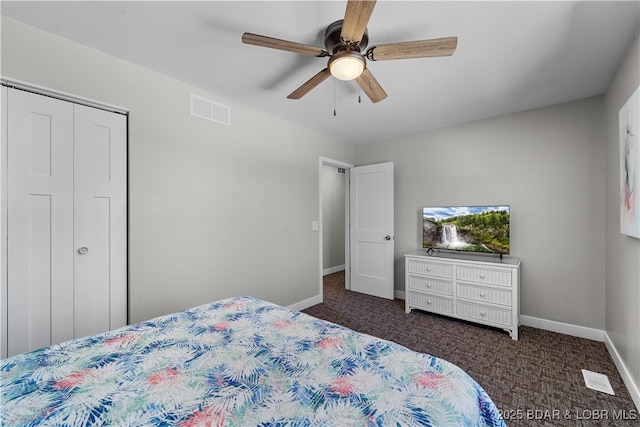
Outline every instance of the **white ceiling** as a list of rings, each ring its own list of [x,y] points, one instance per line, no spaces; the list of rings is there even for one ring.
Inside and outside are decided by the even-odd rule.
[[[0,5],[2,14],[178,79],[227,98],[345,141],[358,144],[389,139],[452,125],[603,94],[640,28],[640,1],[583,1],[509,2],[469,1],[378,1],[368,25],[369,45],[453,36],[458,36],[458,48],[452,57],[369,62],[368,66],[390,97],[374,105],[363,93],[361,104],[357,102],[359,90],[355,82],[327,80],[300,100],[287,100],[287,95],[326,66],[326,59],[242,44],[241,36],[244,31],[322,47],[325,27],[344,16],[346,1],[207,1],[185,2],[149,1],[9,2],[3,0]]]

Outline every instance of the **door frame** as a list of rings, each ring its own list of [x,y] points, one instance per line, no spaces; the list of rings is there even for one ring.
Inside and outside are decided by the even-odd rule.
[[[8,105],[7,87],[1,84],[1,105],[0,109],[2,134],[0,140],[0,247],[0,358],[5,359],[8,354],[8,347],[7,343],[8,333],[8,311],[7,298],[8,294],[7,277],[7,248],[8,244],[7,235],[7,176],[8,174],[7,169],[8,113],[7,105]]]
[[[127,117],[126,130],[126,145],[125,149],[127,154],[126,173],[126,201],[127,207],[126,230],[126,255],[127,263],[126,267],[127,287],[127,323],[129,323],[129,304],[128,297],[129,275],[129,169],[128,165],[129,153],[129,109],[61,91],[11,78],[0,76],[0,85],[2,94],[0,108],[0,116],[2,122],[0,140],[0,358],[6,358],[8,350],[7,346],[8,330],[8,314],[7,297],[8,293],[7,256],[7,151],[8,134],[7,130],[8,106],[6,93],[8,88],[13,88],[86,106],[124,115]]]
[[[350,209],[350,193],[349,184],[350,170],[354,165],[340,161],[320,156],[318,166],[319,188],[319,210],[318,214],[319,234],[319,294],[320,302],[323,301],[323,236],[324,229],[323,224],[323,197],[324,191],[322,183],[323,183],[322,170],[324,166],[340,167],[345,169],[345,288],[350,290],[350,279],[348,273],[351,267],[350,260],[350,235],[349,231]]]

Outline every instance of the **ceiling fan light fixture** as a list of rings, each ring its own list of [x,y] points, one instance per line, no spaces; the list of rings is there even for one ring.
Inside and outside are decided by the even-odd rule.
[[[359,52],[353,51],[343,51],[335,54],[328,60],[328,67],[332,76],[340,80],[353,80],[361,75],[365,68],[365,59]]]

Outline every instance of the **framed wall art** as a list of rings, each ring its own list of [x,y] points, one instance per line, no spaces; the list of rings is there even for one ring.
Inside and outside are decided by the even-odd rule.
[[[620,204],[621,233],[638,238],[640,238],[640,200],[639,189],[640,159],[640,137],[638,133],[640,122],[640,86],[631,96],[619,111],[620,158],[620,189],[621,193]]]

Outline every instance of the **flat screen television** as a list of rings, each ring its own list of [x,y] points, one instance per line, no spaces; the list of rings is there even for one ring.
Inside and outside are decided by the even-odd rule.
[[[423,248],[502,254],[510,254],[510,206],[499,205],[501,206],[454,206],[424,207],[422,211]]]

